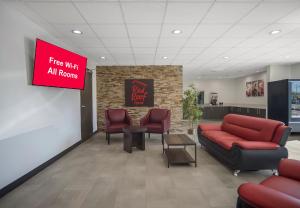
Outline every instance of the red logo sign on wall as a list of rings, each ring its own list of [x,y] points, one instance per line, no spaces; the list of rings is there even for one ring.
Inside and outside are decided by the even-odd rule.
[[[134,79],[127,79],[129,80],[125,80],[125,105],[128,106],[146,106],[150,107],[154,106],[154,99],[153,80],[151,79],[138,79],[140,80]]]
[[[32,84],[35,85],[54,87],[66,88],[79,89],[84,89],[84,84],[86,69],[87,58],[44,41],[37,38],[36,43],[36,47],[34,69],[33,79]]]

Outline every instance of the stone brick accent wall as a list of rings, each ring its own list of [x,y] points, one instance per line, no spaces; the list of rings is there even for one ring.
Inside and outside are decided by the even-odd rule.
[[[179,128],[182,120],[182,92],[183,88],[182,83],[182,66],[176,65],[164,65],[160,66],[154,65],[148,66],[96,66],[97,86],[97,115],[98,113],[97,121],[98,129],[103,130],[104,124],[104,111],[108,108],[126,108],[131,116],[135,125],[139,125],[139,120],[148,113],[149,107],[125,107],[125,79],[154,79],[154,107],[167,108],[171,110],[171,130],[174,129]]]

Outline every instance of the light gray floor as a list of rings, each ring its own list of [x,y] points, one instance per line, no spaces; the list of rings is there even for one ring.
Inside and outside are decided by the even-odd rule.
[[[231,171],[218,162],[203,149],[197,146],[198,167],[188,166],[171,166],[168,170],[162,151],[160,136],[153,136],[146,140],[146,151],[134,150],[132,154],[127,153],[122,150],[122,135],[112,136],[112,145],[106,145],[104,134],[97,134],[91,139],[81,145],[7,195],[0,199],[0,208],[13,207],[31,208],[40,207],[53,207],[112,208],[184,208],[234,208],[237,196],[237,187],[242,183],[249,181],[256,183],[271,175],[271,171],[262,171],[242,173],[237,177],[233,176]],[[287,145],[293,152],[293,157],[299,159],[299,141],[293,141]]]

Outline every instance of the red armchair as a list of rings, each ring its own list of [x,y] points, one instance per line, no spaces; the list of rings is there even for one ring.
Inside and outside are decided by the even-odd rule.
[[[237,208],[296,208],[300,208],[300,161],[288,159],[283,159],[280,163],[278,168],[279,176],[272,176],[263,181],[259,184],[247,183],[243,184],[239,187],[238,192],[239,196],[237,204]]]
[[[147,132],[149,135],[150,138],[150,133],[162,134],[162,143],[164,138],[163,135],[165,132],[169,134],[170,126],[170,118],[171,114],[170,110],[166,109],[163,109],[155,108],[150,110],[149,111],[144,118],[143,116],[143,118],[140,121],[140,126],[146,127],[147,128]]]
[[[110,143],[110,134],[119,133],[123,133],[123,128],[130,126],[131,126],[132,122],[127,110],[123,109],[107,109],[109,110],[105,110],[105,125],[106,139],[109,145]]]

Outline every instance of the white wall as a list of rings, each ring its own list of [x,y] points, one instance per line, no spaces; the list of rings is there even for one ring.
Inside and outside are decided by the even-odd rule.
[[[296,65],[292,65],[291,70],[291,74],[290,78],[293,79],[300,79],[300,64],[294,64]]]
[[[235,91],[234,89],[235,95],[235,101],[234,103],[240,104],[259,105],[266,105],[267,103],[267,73],[265,72],[261,72],[263,73],[259,73],[255,74],[240,78],[238,78],[234,80],[235,84]],[[256,81],[254,80],[264,80],[264,86],[265,84],[264,91],[264,96],[256,97],[247,97],[245,93],[246,91],[246,82],[252,81]]]
[[[291,66],[289,65],[270,65],[268,68],[268,81],[275,81],[285,79],[289,79],[291,76]]]
[[[235,99],[235,92],[234,94],[235,88],[235,83],[230,79],[222,79],[212,80],[207,79],[209,80],[200,80],[196,82],[194,82],[195,87],[200,91],[204,91],[204,100],[205,104],[209,104],[210,102],[210,93],[214,92],[218,93],[218,102],[230,103],[234,103]]]
[[[218,102],[222,102],[225,104],[237,104],[260,105],[266,105],[267,101],[267,73],[265,72],[255,74],[239,78],[221,79],[213,79],[201,80],[193,82],[196,88],[200,91],[205,91],[205,104],[209,104],[210,100],[210,92],[218,92]],[[257,80],[264,80],[265,84],[265,96],[259,97],[247,97],[245,93],[246,89],[246,82],[250,81],[254,81]],[[188,85],[186,83],[184,88],[186,89]]]
[[[70,48],[57,41],[41,28],[33,23],[18,12],[8,8],[0,2],[0,24],[1,28],[0,39],[1,50],[0,51],[0,93],[1,97],[0,108],[0,167],[1,171],[0,178],[0,188],[2,188],[56,155],[81,139],[80,124],[80,91],[76,90],[34,86],[30,85],[32,72],[35,41],[37,37],[68,48]]]

